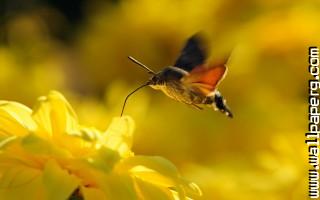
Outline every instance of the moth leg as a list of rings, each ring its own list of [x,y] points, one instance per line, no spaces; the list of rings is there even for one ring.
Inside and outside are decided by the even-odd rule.
[[[203,108],[195,104],[190,104],[190,105],[199,110],[203,110]]]

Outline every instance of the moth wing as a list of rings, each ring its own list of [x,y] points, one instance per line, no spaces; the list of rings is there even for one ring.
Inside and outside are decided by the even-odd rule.
[[[173,66],[180,68],[189,72],[195,68],[195,67],[204,63],[207,56],[206,53],[206,49],[205,51],[203,43],[201,40],[200,36],[196,34],[190,38],[188,40],[182,50],[180,55]]]
[[[199,66],[195,68],[191,71],[189,75],[188,75],[182,79],[182,82],[192,88],[201,92],[205,95],[207,95],[214,91],[217,87],[218,85],[224,77],[227,71],[227,69],[225,65],[224,64],[220,64],[210,68],[206,68],[203,66]]]

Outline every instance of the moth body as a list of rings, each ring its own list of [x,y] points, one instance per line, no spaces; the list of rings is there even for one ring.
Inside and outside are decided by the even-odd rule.
[[[188,85],[182,84],[182,81],[183,77],[190,75],[187,71],[180,69],[176,67],[166,67],[161,71],[153,76],[150,80],[148,85],[154,89],[162,91],[164,94],[173,99],[179,102],[181,102],[189,105],[202,104],[205,100],[206,96],[198,93],[195,88],[189,87]]]
[[[193,35],[186,43],[180,55],[172,66],[165,67],[160,72],[156,73],[146,66],[133,58],[129,57],[132,61],[148,71],[152,76],[147,83],[139,87],[127,96],[125,102],[129,96],[139,89],[145,86],[149,86],[154,89],[162,91],[167,96],[179,102],[181,102],[199,109],[205,106],[213,108],[225,114],[229,117],[233,117],[231,112],[226,103],[226,101],[217,89],[219,84],[226,74],[227,70],[226,64],[227,60],[223,60],[222,62],[208,63],[206,61],[207,56],[206,51],[202,44],[201,40],[197,35]]]

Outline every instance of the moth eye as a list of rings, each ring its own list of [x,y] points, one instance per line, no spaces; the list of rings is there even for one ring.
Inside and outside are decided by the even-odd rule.
[[[153,76],[155,77],[152,77],[151,81],[155,83],[158,81],[157,77]]]

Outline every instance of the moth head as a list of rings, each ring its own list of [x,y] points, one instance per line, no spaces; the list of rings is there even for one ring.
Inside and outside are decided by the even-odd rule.
[[[130,96],[142,88],[146,86],[151,85],[155,82],[152,81],[152,78],[156,76],[156,73],[149,68],[145,65],[140,62],[134,58],[130,56],[128,56],[129,59],[136,64],[144,69],[150,74],[152,75],[152,77],[149,81],[142,85],[137,88],[127,95],[124,102],[120,116],[122,116],[124,111],[125,106],[127,101]]]
[[[156,74],[152,76],[149,80],[149,82],[150,86],[161,85],[161,82],[163,82],[161,76],[158,74]]]

